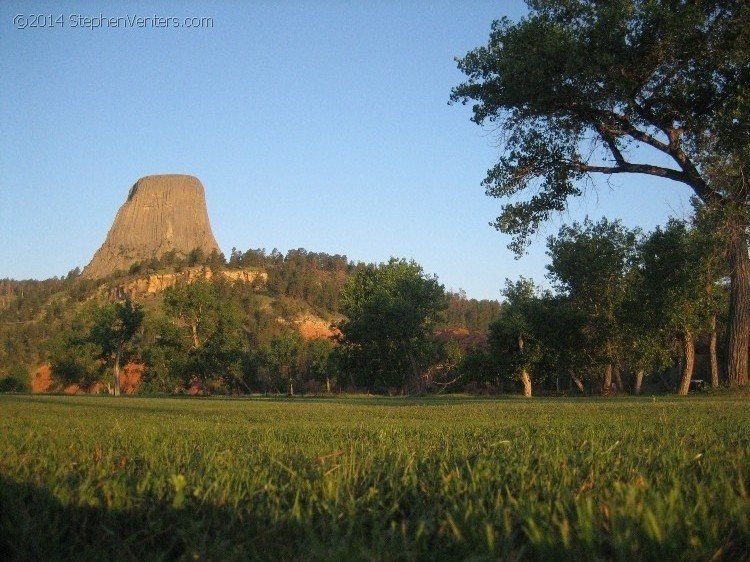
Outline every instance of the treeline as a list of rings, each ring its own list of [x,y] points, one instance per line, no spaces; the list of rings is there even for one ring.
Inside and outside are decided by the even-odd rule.
[[[269,252],[264,248],[242,251],[232,247],[228,261],[223,254],[215,252],[207,255],[199,248],[194,250],[187,256],[181,257],[173,251],[160,258],[134,264],[129,271],[130,275],[154,273],[168,269],[180,271],[186,267],[204,266],[216,271],[223,269],[239,269],[258,268],[269,274],[265,289],[274,297],[286,297],[306,302],[317,311],[326,314],[340,312],[339,297],[347,279],[362,263],[349,260],[346,255],[309,251],[302,248],[290,250],[284,255],[275,248]],[[446,302],[439,325],[444,328],[464,328],[472,332],[486,332],[491,322],[499,315],[500,303],[494,300],[468,298],[463,290],[445,294]]]
[[[235,377],[226,383],[224,391],[254,390],[264,392],[277,391],[281,384],[274,373],[279,367],[278,353],[286,348],[288,357],[282,371],[292,370],[303,386],[312,388],[318,385],[333,387],[336,376],[322,376],[323,350],[333,346],[332,342],[307,342],[299,334],[294,320],[311,315],[329,323],[342,320],[341,295],[346,282],[358,271],[369,266],[352,262],[346,256],[312,252],[302,249],[291,250],[284,255],[276,250],[252,249],[241,251],[233,249],[228,260],[220,253],[207,255],[198,248],[185,257],[171,251],[160,258],[134,264],[127,272],[120,271],[103,280],[81,279],[79,268],[69,272],[67,276],[40,281],[18,281],[7,279],[0,281],[0,375],[32,371],[55,356],[59,359],[79,353],[90,358],[87,368],[76,371],[78,367],[58,378],[63,385],[74,381],[86,388],[102,378],[96,373],[103,360],[91,347],[84,337],[93,324],[97,308],[111,305],[102,301],[112,292],[105,289],[152,273],[179,272],[187,268],[204,267],[216,271],[224,269],[257,269],[267,274],[267,282],[250,285],[219,280],[211,285],[240,319],[243,379],[241,384]],[[469,299],[463,292],[443,294],[435,328],[463,328],[469,332],[484,333],[501,307],[497,301]],[[155,349],[166,341],[158,331],[164,327],[167,293],[145,302],[147,315],[135,338],[137,350],[131,358],[140,361],[155,357]],[[166,376],[145,379],[144,390],[173,391],[181,386]],[[349,377],[343,385],[354,388],[358,377]]]
[[[487,332],[491,323],[500,315],[501,307],[500,302],[496,300],[467,298],[466,294],[462,289],[457,292],[446,292],[447,303],[439,322],[439,327],[444,329],[463,328],[471,332]]]
[[[326,339],[305,341],[292,322],[279,316],[281,304],[268,301],[267,295],[258,294],[252,286],[222,279],[211,281],[201,279],[191,283],[184,282],[163,291],[160,307],[151,306],[147,312],[142,305],[126,301],[111,303],[92,301],[78,311],[69,326],[57,335],[49,353],[53,379],[61,388],[73,384],[84,389],[92,389],[114,379],[113,392],[118,393],[117,374],[124,363],[133,361],[144,366],[140,391],[166,393],[198,392],[206,394],[251,392],[287,392],[297,380],[309,390],[312,379],[324,385],[328,374],[327,362],[333,343]]]
[[[347,277],[356,266],[343,255],[331,255],[324,253],[310,252],[304,249],[289,250],[285,256],[275,249],[268,253],[263,249],[252,249],[242,252],[233,248],[226,266],[230,268],[238,268],[257,267],[263,269],[268,273],[267,288],[272,295],[283,296],[304,301],[319,312],[338,313],[338,296]]]
[[[618,221],[584,222],[562,227],[557,236],[548,238],[547,247],[551,261],[548,276],[555,290],[542,292],[529,280],[506,281],[505,301],[500,317],[489,327],[487,348],[473,351],[467,359],[474,374],[482,383],[499,385],[510,380],[519,385],[528,397],[535,388],[561,391],[572,387],[587,392],[627,392],[640,393],[644,382],[687,395],[695,372],[696,346],[700,345],[707,358],[705,386],[718,387],[722,382],[728,306],[728,264],[722,249],[721,231],[714,228],[708,216],[691,224],[674,220],[648,234],[626,228]]]
[[[366,391],[370,392],[521,391],[528,396],[535,392],[640,392],[645,384],[686,395],[694,376],[697,345],[706,357],[707,386],[721,385],[728,303],[728,263],[722,250],[721,230],[713,227],[710,216],[699,213],[692,223],[674,220],[648,234],[605,219],[567,225],[547,240],[549,290],[542,291],[529,280],[506,281],[504,303],[468,299],[464,293],[446,293],[436,277],[426,275],[417,263],[394,259],[382,264],[355,264],[343,256],[293,250],[284,255],[275,250],[233,250],[228,261],[219,255],[189,257],[188,264],[216,268],[256,268],[267,273],[266,285],[232,282],[221,276],[176,284],[145,304],[101,302],[94,283],[69,278],[37,282],[4,282],[3,319],[20,318],[13,338],[4,336],[5,359],[27,356],[39,344],[59,385],[75,384],[88,389],[111,377],[123,362],[134,361],[145,366],[141,389],[146,392],[271,393]],[[295,322],[312,313],[331,323],[333,337],[305,340]],[[127,309],[140,318],[136,323],[118,315]],[[127,334],[117,331],[138,324]]]
[[[692,225],[676,219],[648,234],[605,219],[567,225],[547,241],[551,290],[542,291],[527,279],[506,282],[504,304],[466,299],[465,294],[446,294],[436,277],[426,275],[417,263],[394,259],[382,264],[351,264],[344,258],[296,251],[284,256],[259,250],[235,252],[226,267],[261,267],[270,273],[266,292],[238,283],[200,281],[166,289],[161,308],[150,312],[133,342],[133,353],[146,365],[143,390],[167,392],[286,392],[310,391],[425,392],[464,391],[497,392],[521,390],[527,397],[538,391],[599,393],[640,392],[645,384],[686,395],[694,375],[696,344],[702,345],[709,357],[708,386],[721,385],[728,298],[726,282],[728,267],[722,248],[721,232],[713,228],[709,217],[699,217]],[[72,357],[88,357],[86,368],[76,367],[70,377],[52,361],[57,379],[82,385],[101,379],[106,368],[112,369],[113,354],[85,334],[103,333],[96,318],[110,318],[97,307],[78,317],[58,348]],[[290,321],[279,321],[291,302],[312,306],[323,276],[341,274],[334,310],[340,311],[334,338],[305,341]],[[486,325],[484,333],[442,329],[452,317],[457,325]]]
[[[352,391],[368,390],[378,392],[411,390],[425,369],[439,358],[440,348],[434,335],[436,317],[448,305],[443,289],[434,278],[426,278],[417,264],[393,259],[387,265],[357,264],[341,290],[340,305],[347,317],[338,321],[334,337],[304,340],[291,318],[280,317],[286,299],[271,299],[251,285],[219,277],[179,283],[162,292],[160,306],[150,306],[148,311],[129,300],[113,303],[91,300],[79,309],[67,327],[54,337],[49,354],[53,379],[60,388],[74,384],[83,389],[101,389],[104,382],[118,395],[121,365],[132,360],[144,366],[141,391],[170,393],[197,392],[206,394],[259,392],[278,393]]]
[[[71,311],[93,295],[101,282],[79,279],[80,269],[71,270],[65,277],[56,277],[45,280],[22,280],[0,279],[0,374],[22,366],[30,369],[46,361],[46,346],[51,336],[59,330],[66,320],[70,319]]]

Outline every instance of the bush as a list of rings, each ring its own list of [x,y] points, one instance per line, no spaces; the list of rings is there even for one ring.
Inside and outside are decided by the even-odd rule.
[[[17,392],[30,393],[32,389],[30,377],[28,370],[24,365],[15,365],[9,369],[8,373],[4,378],[0,379],[0,392]]]

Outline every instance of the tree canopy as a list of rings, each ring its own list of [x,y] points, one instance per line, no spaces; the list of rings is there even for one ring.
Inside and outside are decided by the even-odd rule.
[[[119,376],[121,359],[127,345],[133,338],[143,322],[144,312],[141,306],[133,303],[129,298],[122,302],[108,303],[96,309],[89,337],[92,342],[99,346],[100,350],[99,356],[104,362],[113,366],[114,378],[113,392],[118,397],[120,393],[120,381]]]
[[[511,246],[520,255],[531,236],[553,213],[565,210],[569,198],[581,195],[584,181],[593,174],[638,173],[669,179],[688,185],[704,205],[719,209],[725,218],[723,226],[728,232],[728,251],[732,265],[732,298],[729,369],[731,382],[743,385],[747,380],[747,352],[750,339],[750,263],[745,230],[749,223],[750,131],[750,4],[743,0],[611,0],[529,1],[530,15],[515,23],[503,18],[493,23],[488,44],[472,50],[456,62],[469,79],[452,90],[451,101],[473,104],[473,122],[498,127],[506,149],[482,182],[489,196],[518,198],[506,204],[493,226],[514,236]]]
[[[348,351],[352,364],[364,376],[366,385],[382,388],[393,387],[405,389],[419,390],[421,375],[433,350],[433,331],[438,318],[438,314],[445,304],[444,289],[434,276],[426,276],[421,267],[413,261],[393,258],[389,262],[378,265],[361,266],[347,282],[342,291],[341,300],[342,310],[348,318],[340,324],[342,346]]]

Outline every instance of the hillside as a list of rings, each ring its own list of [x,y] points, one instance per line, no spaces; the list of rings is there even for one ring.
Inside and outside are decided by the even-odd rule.
[[[298,348],[298,368],[309,370],[310,355],[321,345],[307,342],[324,340],[328,342],[335,331],[331,326],[342,319],[339,309],[339,294],[345,282],[358,265],[344,256],[312,252],[302,249],[292,250],[283,255],[275,250],[250,249],[244,252],[233,249],[228,261],[215,252],[207,256],[200,249],[183,258],[175,252],[165,253],[162,258],[133,263],[127,273],[120,271],[101,279],[87,279],[74,269],[66,277],[41,280],[0,279],[0,377],[16,366],[24,366],[31,375],[48,365],[51,354],[67,345],[71,331],[87,324],[93,309],[103,303],[129,298],[143,307],[147,317],[137,339],[143,351],[159,340],[164,320],[164,293],[177,285],[205,281],[216,287],[221,299],[238,312],[243,336],[243,345],[248,351],[248,363],[241,368],[253,370],[265,361],[273,343],[288,336]],[[474,343],[476,333],[484,332],[499,310],[498,302],[469,299],[463,294],[448,294],[440,336]],[[43,368],[36,382],[49,379],[49,368]],[[131,359],[137,363],[148,359],[137,352]],[[255,374],[259,377],[272,378],[269,373]]]

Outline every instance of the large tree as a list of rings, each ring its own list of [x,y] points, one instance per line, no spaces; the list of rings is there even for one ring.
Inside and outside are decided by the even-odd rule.
[[[164,330],[159,344],[167,353],[152,355],[154,362],[149,368],[182,374],[185,385],[198,383],[204,393],[209,393],[216,382],[229,387],[244,386],[241,376],[241,363],[243,346],[241,316],[233,302],[221,296],[222,284],[201,279],[191,283],[180,283],[164,291],[164,314],[173,328]]]
[[[750,256],[748,252],[750,143],[750,4],[745,0],[528,0],[531,14],[515,23],[505,19],[493,22],[489,43],[472,51],[456,62],[469,79],[452,90],[453,102],[473,103],[473,122],[492,125],[501,131],[507,151],[489,171],[483,184],[489,196],[508,197],[534,191],[530,197],[506,204],[494,227],[515,237],[511,247],[521,253],[530,235],[555,212],[565,210],[569,198],[582,194],[582,181],[594,174],[645,174],[687,184],[702,202],[722,213],[731,270],[731,296],[728,347],[728,375],[731,385],[743,385],[748,380],[748,347],[750,343]]]
[[[709,331],[710,321],[715,313],[718,291],[714,288],[715,274],[711,265],[713,253],[709,240],[696,229],[689,230],[687,223],[671,219],[664,228],[659,227],[640,243],[637,293],[640,297],[640,306],[649,311],[650,317],[646,322],[665,340],[663,344],[667,347],[676,342],[682,349],[682,371],[677,393],[685,396],[688,392],[693,372],[695,354],[695,342],[700,331]]]
[[[622,353],[622,306],[626,296],[627,274],[635,256],[636,241],[638,233],[623,227],[619,221],[612,222],[603,218],[598,224],[586,219],[583,224],[575,222],[570,226],[563,226],[557,236],[548,238],[548,254],[551,259],[548,276],[577,316],[578,348],[584,351],[575,357],[572,367],[591,377],[602,380],[602,391],[606,394],[610,392]]]
[[[532,397],[532,381],[543,374],[538,368],[545,359],[552,355],[545,350],[544,325],[549,319],[549,312],[544,305],[550,296],[541,297],[531,280],[521,279],[514,283],[507,279],[504,294],[506,298],[499,317],[489,326],[489,343],[495,364],[505,377],[522,383],[524,397]]]
[[[113,391],[115,396],[120,396],[120,365],[123,354],[127,346],[133,338],[143,322],[144,312],[141,306],[133,303],[129,298],[124,301],[104,305],[95,310],[93,322],[90,332],[90,340],[99,346],[101,359],[106,363],[112,365],[114,380]]]
[[[439,313],[445,305],[444,288],[434,276],[425,275],[421,267],[413,261],[393,258],[388,262],[378,265],[361,266],[347,282],[341,293],[341,307],[347,319],[338,326],[341,332],[340,342],[348,354],[350,368],[357,370],[364,384],[383,390],[390,388],[417,391],[422,390],[422,375],[434,350],[433,332]]]

